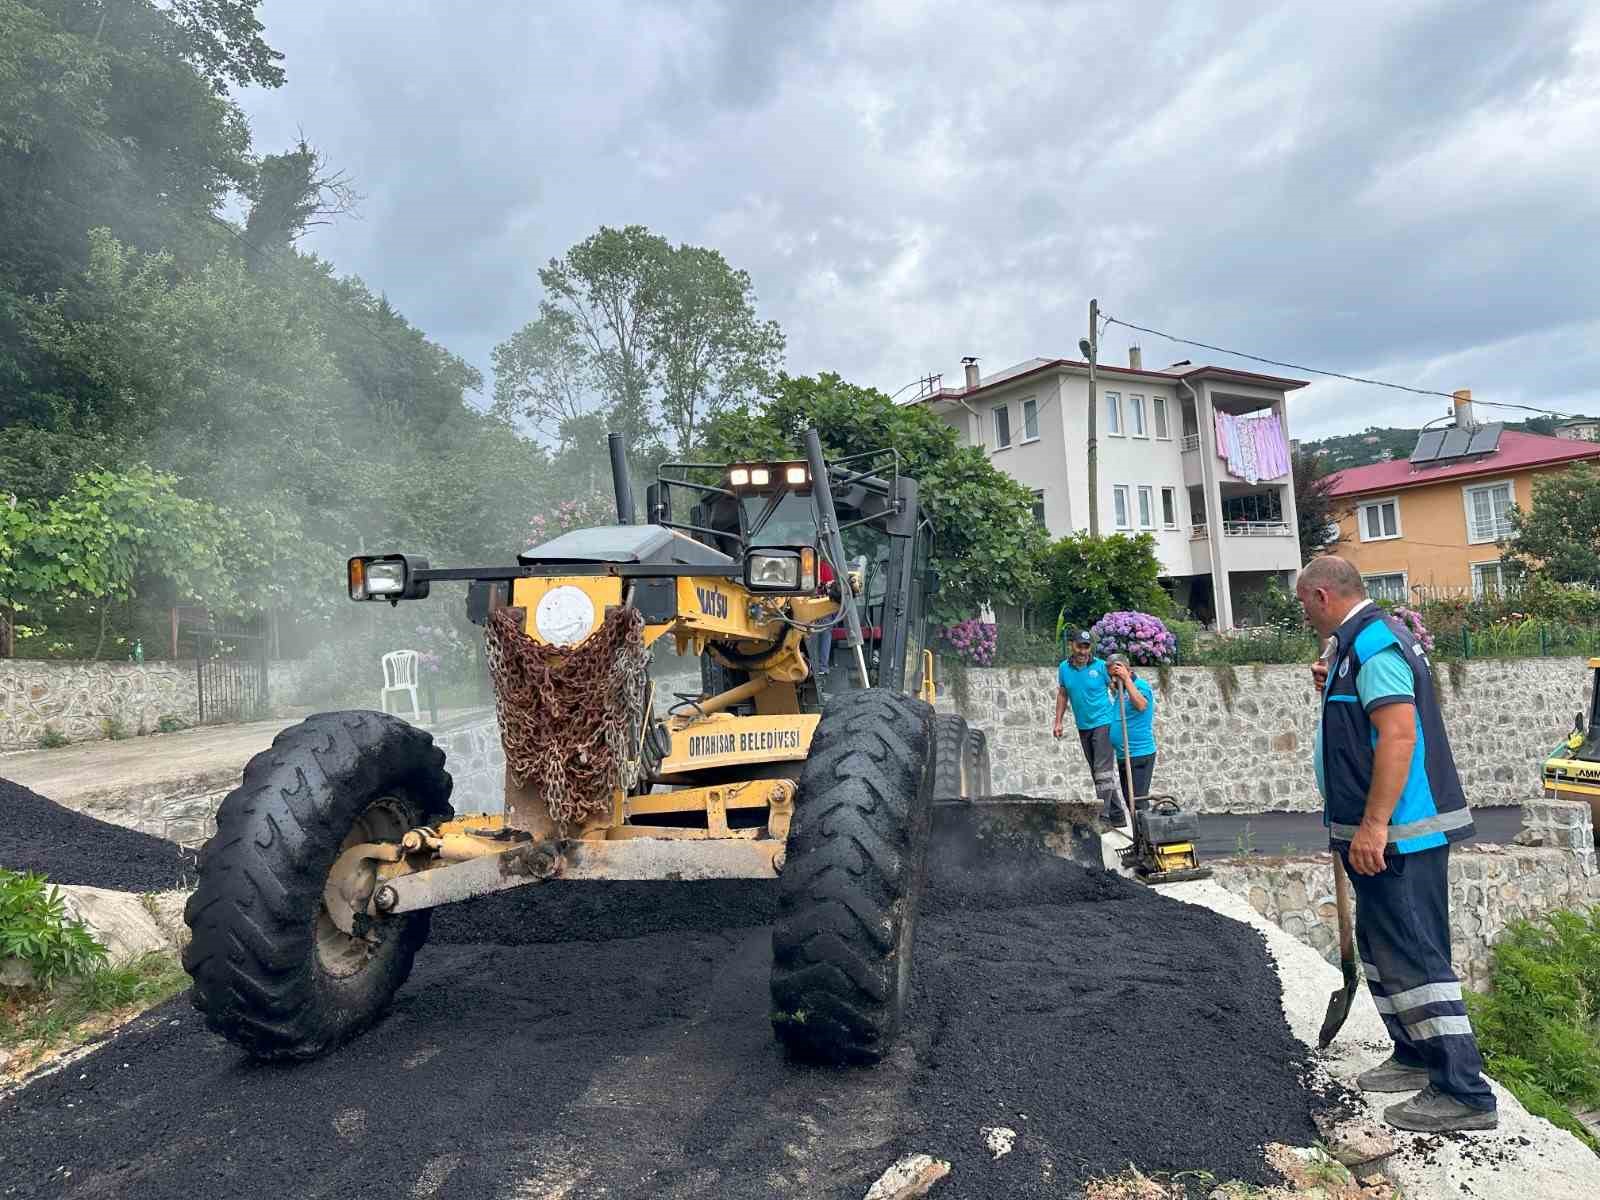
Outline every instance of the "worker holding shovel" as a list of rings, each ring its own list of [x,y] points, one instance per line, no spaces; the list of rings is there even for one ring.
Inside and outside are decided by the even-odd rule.
[[[1385,1121],[1399,1128],[1421,1132],[1493,1129],[1498,1123],[1495,1097],[1481,1072],[1482,1062],[1452,964],[1448,904],[1449,845],[1472,835],[1473,823],[1448,743],[1424,650],[1407,627],[1372,604],[1356,567],[1336,556],[1314,557],[1301,573],[1295,589],[1311,626],[1330,643],[1312,671],[1323,700],[1315,751],[1315,769],[1335,863],[1346,987],[1334,994],[1319,1042],[1325,1046],[1342,1025],[1355,985],[1353,948],[1349,941],[1346,877],[1357,899],[1355,937],[1370,992],[1395,1046],[1388,1060],[1357,1077],[1362,1091],[1417,1094],[1384,1110]]]
[[[1119,653],[1108,657],[1107,664],[1112,682],[1112,692],[1118,703],[1120,720],[1112,723],[1110,735],[1119,766],[1118,779],[1121,784],[1125,803],[1130,813],[1135,809],[1135,798],[1148,796],[1156,755],[1153,725],[1156,708],[1154,692],[1149,683],[1138,676],[1127,657]]]

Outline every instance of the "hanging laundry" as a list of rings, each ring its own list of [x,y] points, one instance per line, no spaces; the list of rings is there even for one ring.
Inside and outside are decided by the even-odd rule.
[[[1264,416],[1243,418],[1213,409],[1217,454],[1227,462],[1229,472],[1253,485],[1263,480],[1277,479],[1288,473],[1290,466],[1288,450],[1281,421],[1275,412]]]

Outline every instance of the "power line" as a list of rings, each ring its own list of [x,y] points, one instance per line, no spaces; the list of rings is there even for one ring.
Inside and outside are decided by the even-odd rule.
[[[1263,357],[1183,337],[1124,321],[1105,314],[1103,319],[1107,325],[1118,325],[1174,342],[1291,370],[1325,376],[1362,384],[1399,390],[1415,394],[1455,399],[1454,394],[1316,368]],[[1514,409],[1555,417],[1569,417],[1574,414],[1515,403],[1473,399],[1472,404],[1477,405]]]

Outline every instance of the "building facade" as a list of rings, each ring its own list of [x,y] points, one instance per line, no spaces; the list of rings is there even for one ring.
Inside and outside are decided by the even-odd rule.
[[[1275,577],[1291,587],[1300,562],[1285,396],[1304,382],[1208,366],[1144,369],[1135,350],[1127,367],[1098,364],[1097,489],[1100,533],[1152,534],[1165,578],[1177,602],[1219,630],[1256,622],[1267,581]],[[1087,464],[1089,365],[1065,359],[1032,359],[984,378],[969,360],[962,388],[935,388],[916,399],[956,428],[963,444],[983,447],[994,465],[1034,491],[1036,516],[1054,538],[1090,528]]]
[[[1481,597],[1502,590],[1505,580],[1501,559],[1510,530],[1511,507],[1531,508],[1533,480],[1544,474],[1565,469],[1576,462],[1600,460],[1600,444],[1505,430],[1496,431],[1492,450],[1437,460],[1388,462],[1342,471],[1330,493],[1341,509],[1339,554],[1357,565],[1374,596],[1398,600],[1461,596]]]

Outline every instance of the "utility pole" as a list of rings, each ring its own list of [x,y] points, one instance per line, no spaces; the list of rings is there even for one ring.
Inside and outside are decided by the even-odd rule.
[[[1087,360],[1089,368],[1087,427],[1087,472],[1089,531],[1091,537],[1099,537],[1098,501],[1097,432],[1097,403],[1098,299],[1091,299],[1089,306],[1089,338],[1080,340],[1080,350]]]

